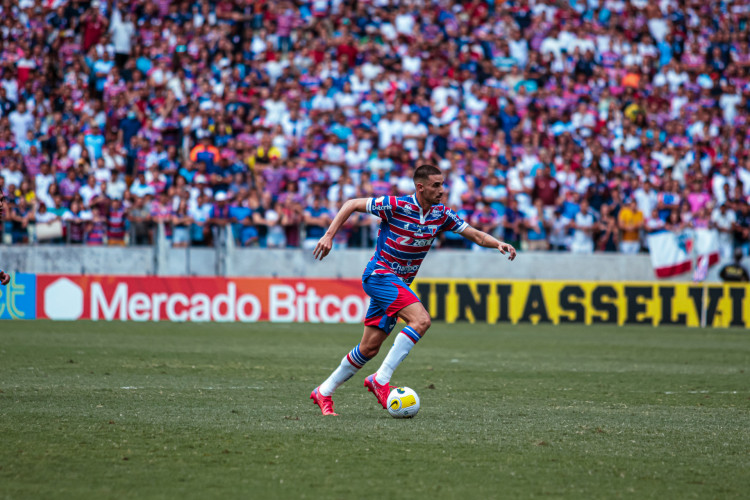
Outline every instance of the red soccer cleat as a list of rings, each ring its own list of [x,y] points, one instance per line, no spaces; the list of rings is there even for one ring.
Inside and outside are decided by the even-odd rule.
[[[310,396],[314,403],[318,405],[321,410],[323,415],[329,415],[338,416],[338,414],[334,412],[334,404],[331,396],[325,396],[321,395],[319,391],[319,387],[316,387],[312,392]]]
[[[365,378],[364,385],[368,390],[368,391],[374,393],[379,403],[382,405],[383,409],[387,409],[387,400],[391,390],[394,389],[389,384],[381,385],[376,381],[375,373]]]

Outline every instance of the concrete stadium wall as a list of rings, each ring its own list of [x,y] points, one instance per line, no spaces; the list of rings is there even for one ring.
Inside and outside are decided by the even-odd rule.
[[[166,245],[151,247],[106,247],[34,245],[30,246],[0,246],[0,267],[8,271],[50,274],[97,274],[181,276],[325,277],[354,278],[361,276],[364,267],[372,255],[372,250],[334,250],[323,262],[313,260],[311,252],[297,249],[272,250],[264,249],[230,248],[217,250],[212,248],[172,248]],[[447,250],[432,250],[422,267],[418,276],[426,278],[485,278],[599,281],[651,281],[655,280],[648,254],[631,256],[613,254],[576,255],[567,253],[521,252],[513,263],[496,253]],[[718,266],[714,266],[709,273],[708,281],[718,281]],[[689,281],[692,277],[687,274],[672,281]]]

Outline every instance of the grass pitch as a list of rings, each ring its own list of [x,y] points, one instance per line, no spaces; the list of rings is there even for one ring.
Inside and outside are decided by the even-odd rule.
[[[341,325],[114,323],[57,323],[36,321],[0,323],[0,498],[142,499],[147,498],[432,498],[747,498],[750,480],[750,335],[745,331],[562,326],[435,325],[396,372],[394,382],[414,388],[421,396],[422,410],[414,420],[392,420],[362,386],[364,376],[376,370],[390,345],[334,395],[339,418],[322,417],[308,396],[359,339],[362,327]]]

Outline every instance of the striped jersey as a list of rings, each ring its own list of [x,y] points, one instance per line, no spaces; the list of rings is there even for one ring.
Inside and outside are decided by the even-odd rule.
[[[375,253],[365,269],[363,279],[372,274],[383,274],[392,273],[398,276],[406,283],[410,285],[417,273],[420,266],[435,238],[440,232],[449,231],[460,233],[469,225],[449,208],[441,204],[430,207],[425,212],[419,204],[415,195],[400,197],[391,196],[367,199],[367,212],[382,219],[378,236]]]

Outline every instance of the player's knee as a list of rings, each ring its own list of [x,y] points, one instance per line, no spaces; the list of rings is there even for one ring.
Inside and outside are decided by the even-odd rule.
[[[420,334],[420,336],[424,335],[431,325],[431,319],[429,314],[425,313],[416,318],[411,326]]]

